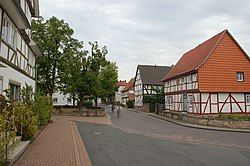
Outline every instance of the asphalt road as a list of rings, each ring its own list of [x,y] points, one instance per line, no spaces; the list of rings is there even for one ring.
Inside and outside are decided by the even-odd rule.
[[[125,165],[146,166],[155,166],[168,165],[172,166],[193,165],[191,166],[205,165],[218,166],[216,165],[235,166],[246,166],[250,165],[250,152],[249,148],[250,144],[250,134],[246,133],[241,133],[214,131],[204,130],[191,128],[180,126],[151,117],[144,114],[127,111],[123,111],[121,117],[122,118],[116,118],[115,114],[110,114],[113,125],[106,125],[77,122],[77,126],[91,160],[93,166],[121,166]]]
[[[124,110],[121,114],[121,118],[116,118],[115,114],[110,114],[112,123],[118,128],[144,135],[151,136],[159,138],[164,138],[174,140],[181,140],[190,142],[207,144],[216,145],[223,145],[223,146],[239,148],[243,149],[250,150],[250,133],[231,132],[219,131],[207,130],[187,127],[178,125],[152,117],[146,115],[142,113],[133,112]],[[108,106],[106,110],[109,110]],[[109,112],[111,111],[106,111]]]
[[[195,144],[154,138],[133,133],[129,133],[121,130],[111,125],[105,125],[77,122],[77,126],[91,160],[93,166],[165,166],[169,165],[172,166],[215,166],[219,165],[232,166],[249,166],[250,160],[250,151],[246,151],[242,150],[225,147],[202,144]]]

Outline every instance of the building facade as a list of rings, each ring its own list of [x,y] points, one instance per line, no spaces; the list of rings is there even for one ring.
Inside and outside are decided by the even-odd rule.
[[[185,53],[172,70],[167,74],[163,80],[165,83],[165,109],[169,111],[175,111],[192,113],[197,114],[207,114],[230,113],[241,113],[246,114],[250,113],[250,61],[249,57],[229,32],[228,30],[224,30],[195,48]]]
[[[116,85],[117,87],[117,91],[115,93],[115,102],[118,103],[122,103],[122,91],[125,87],[127,84],[126,80],[122,80],[124,81],[120,80],[119,83],[118,81]]]
[[[33,91],[35,91],[36,77],[35,60],[36,56],[41,56],[42,54],[39,48],[35,42],[31,38],[30,29],[32,17],[39,17],[39,0],[7,0],[5,1],[0,1],[0,33],[1,37],[0,42],[0,94],[4,94],[4,89],[10,89],[13,96],[15,100],[19,100],[20,94],[20,89],[27,84],[33,88]]]
[[[77,106],[77,100],[75,100],[75,104],[74,105],[73,101],[74,103],[73,98],[70,94],[63,95],[65,94],[58,92],[55,93],[54,92],[52,98],[53,102],[53,106],[75,106],[73,105]]]
[[[166,66],[146,65],[138,65],[136,72],[135,81],[135,106],[137,109],[141,109],[143,106],[143,97],[146,96],[155,95],[157,92],[157,90],[162,90],[163,88],[164,83],[160,80],[170,71],[171,67]]]
[[[126,102],[130,100],[133,101],[135,100],[134,88],[134,84],[135,78],[134,78],[130,79],[130,80],[121,92],[122,92],[122,102],[120,102],[124,105],[126,105]]]

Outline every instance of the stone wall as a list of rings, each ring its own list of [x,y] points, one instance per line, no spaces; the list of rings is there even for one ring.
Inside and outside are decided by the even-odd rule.
[[[181,120],[191,123],[196,124],[207,126],[221,127],[234,128],[246,129],[250,129],[250,121],[235,121],[228,119],[220,119],[219,120],[218,115],[202,115],[186,114],[175,112],[165,112],[161,114],[163,115],[174,119]]]

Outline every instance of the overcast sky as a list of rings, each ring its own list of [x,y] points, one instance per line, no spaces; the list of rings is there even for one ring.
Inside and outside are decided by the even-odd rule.
[[[74,37],[82,41],[87,44],[90,41],[98,41],[100,45],[108,47],[109,53],[107,58],[117,63],[119,70],[119,79],[129,79],[135,75],[135,71],[138,64],[167,65],[175,64],[183,54],[209,38],[227,28],[247,53],[250,54],[250,0],[40,0],[41,15],[46,19],[55,16],[60,19],[64,19],[75,31]]]

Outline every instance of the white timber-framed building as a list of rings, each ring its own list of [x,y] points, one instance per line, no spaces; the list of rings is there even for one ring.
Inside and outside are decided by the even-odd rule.
[[[33,17],[39,18],[39,0],[0,0],[0,59],[0,94],[5,95],[4,90],[6,89],[10,89],[14,99],[19,101],[20,93],[20,89],[25,86],[25,83],[32,87],[35,93],[36,79],[36,75],[35,58],[42,55],[40,50],[36,43],[32,40],[31,35],[31,22]]]
[[[157,94],[155,90],[158,89],[162,90],[163,88],[164,83],[160,80],[170,71],[171,67],[167,66],[147,65],[138,65],[137,67],[134,85],[135,85],[135,106],[138,110],[142,110],[144,105],[144,99],[143,101],[144,96],[149,96]]]
[[[200,115],[223,114],[250,114],[250,58],[230,33],[228,30],[224,30],[196,47],[185,53],[170,72],[165,76],[163,80],[165,83],[165,110],[172,112],[181,112]]]

